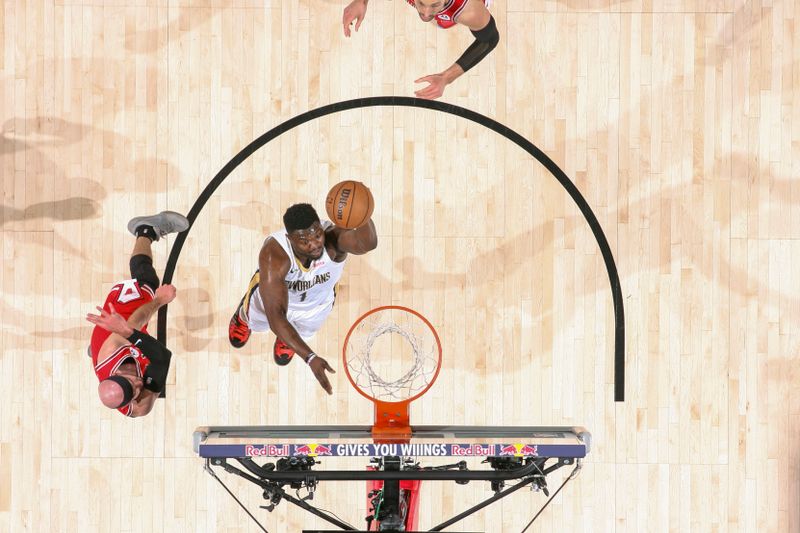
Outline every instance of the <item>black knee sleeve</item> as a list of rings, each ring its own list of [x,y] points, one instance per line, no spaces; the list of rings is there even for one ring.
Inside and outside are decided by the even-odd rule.
[[[159,287],[160,283],[158,276],[153,268],[152,259],[146,255],[141,254],[131,257],[129,265],[132,278],[136,279],[140,285],[147,285],[154,291]]]

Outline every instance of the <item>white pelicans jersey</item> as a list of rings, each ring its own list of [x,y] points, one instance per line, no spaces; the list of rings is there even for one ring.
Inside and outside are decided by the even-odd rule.
[[[328,254],[327,248],[324,248],[320,258],[312,261],[307,270],[296,258],[286,234],[285,229],[268,235],[268,239],[273,239],[279,243],[289,257],[291,264],[290,269],[285,278],[285,282],[288,290],[288,309],[294,311],[307,311],[320,307],[326,307],[334,302],[334,288],[342,274],[345,261],[335,262]],[[320,222],[324,231],[333,225],[328,221]]]
[[[272,239],[279,243],[290,259],[290,269],[285,278],[288,294],[288,306],[286,318],[302,338],[308,340],[321,328],[326,318],[332,309],[335,296],[334,288],[341,276],[345,262],[334,262],[325,249],[319,259],[312,261],[308,268],[303,267],[298,261],[287,238],[285,229],[268,235],[267,240]],[[248,311],[248,325],[254,331],[266,331],[270,329],[265,309],[258,286],[260,282],[260,272],[257,271],[252,278],[243,304]],[[325,220],[321,224],[324,230],[330,228],[333,224]]]

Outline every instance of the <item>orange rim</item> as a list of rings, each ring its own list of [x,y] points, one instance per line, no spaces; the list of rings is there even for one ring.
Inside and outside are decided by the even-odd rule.
[[[394,305],[388,305],[375,308],[365,313],[356,320],[350,328],[345,338],[342,350],[343,356],[343,363],[347,377],[353,387],[360,394],[369,400],[375,403],[394,404],[407,404],[417,399],[426,393],[436,381],[442,364],[442,349],[440,340],[437,332],[430,322],[421,314],[407,307]],[[372,314],[384,310],[398,310],[410,313],[421,319],[433,333],[438,351],[437,365],[433,377],[423,390],[408,399],[394,402],[388,402],[376,399],[362,390],[356,383],[350,373],[346,358],[347,348],[351,335],[357,326],[366,318]]]

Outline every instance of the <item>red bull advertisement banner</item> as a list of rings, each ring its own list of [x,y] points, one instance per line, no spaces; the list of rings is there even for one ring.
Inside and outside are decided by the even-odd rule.
[[[526,443],[492,444],[460,443],[415,443],[393,444],[359,443],[315,443],[293,444],[200,444],[199,455],[203,457],[282,457],[299,456],[322,457],[370,457],[393,456],[426,457],[478,457],[501,456],[528,457],[586,457],[586,447],[582,444],[546,444]]]

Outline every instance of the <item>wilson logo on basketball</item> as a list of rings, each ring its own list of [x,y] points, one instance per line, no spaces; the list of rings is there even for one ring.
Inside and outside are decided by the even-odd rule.
[[[344,208],[346,207],[347,203],[353,189],[343,189],[340,194],[340,197],[337,206],[337,220],[344,220]]]
[[[363,183],[352,180],[348,180],[336,184],[329,190],[325,203],[327,215],[334,224],[344,229],[355,229],[366,223],[371,216],[374,208],[374,200],[370,191]]]

